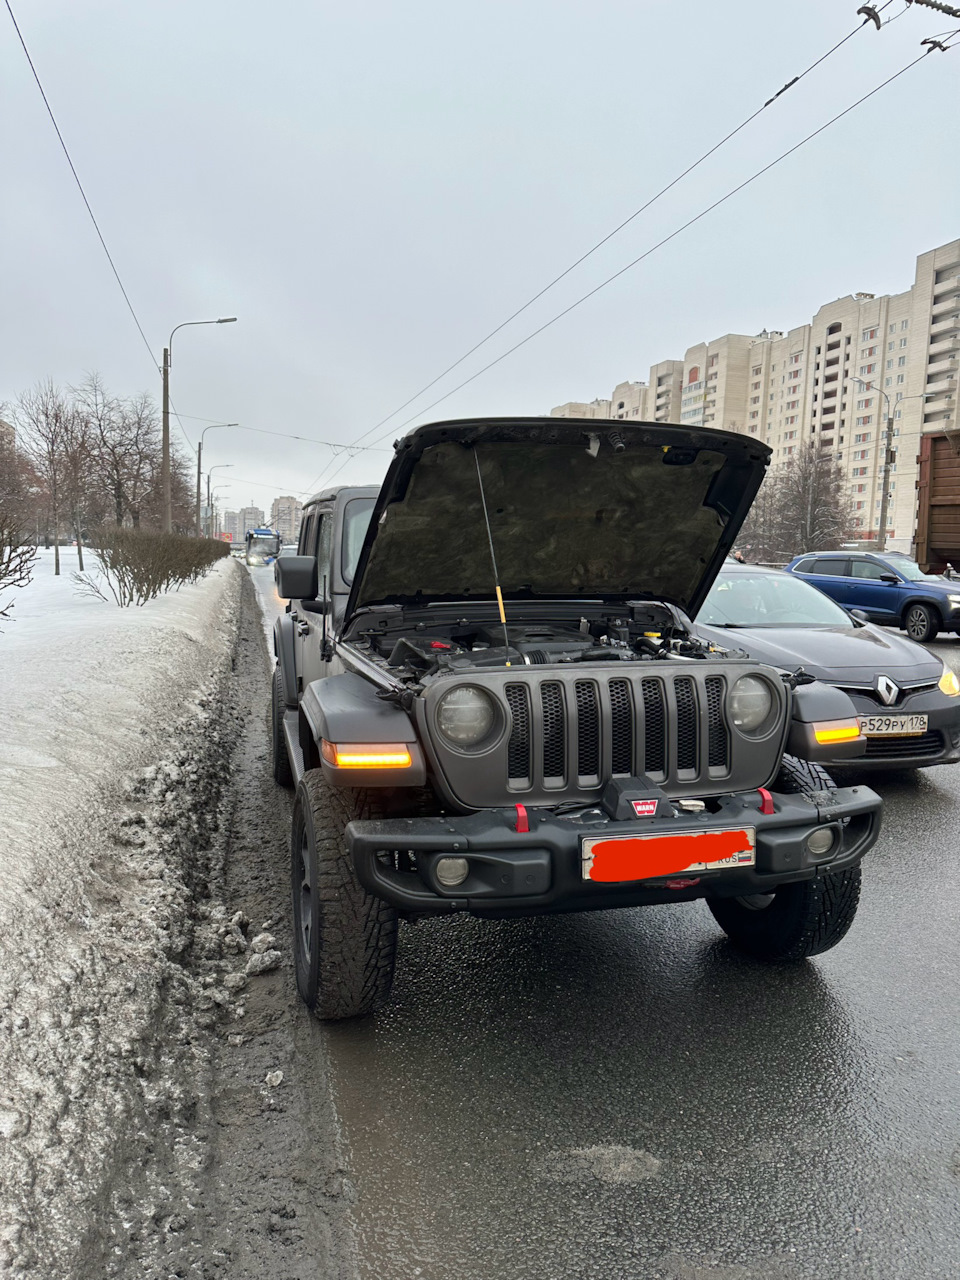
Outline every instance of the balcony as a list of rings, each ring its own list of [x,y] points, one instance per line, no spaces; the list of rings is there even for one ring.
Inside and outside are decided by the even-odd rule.
[[[946,314],[941,320],[937,321],[931,325],[930,335],[932,341],[938,338],[942,338],[956,333],[960,324],[960,313]]]
[[[946,376],[954,376],[957,372],[958,367],[956,354],[949,354],[945,358],[931,359],[928,365],[927,370],[928,380],[935,375]]]
[[[935,395],[943,395],[955,392],[957,385],[957,381],[955,377],[948,377],[928,381],[926,394],[931,397]]]
[[[938,283],[934,285],[933,296],[935,300],[941,299],[948,291],[957,289],[960,285],[960,264],[958,264],[956,274],[952,274]]]
[[[956,308],[960,301],[960,289],[959,287],[954,295],[949,294],[933,305],[931,312],[931,316],[934,320],[938,317],[949,311],[951,307]]]
[[[931,398],[926,401],[924,405],[924,411],[925,415],[933,413],[949,412],[954,408],[953,397],[949,393],[935,398]]]
[[[957,350],[957,339],[955,336],[931,343],[928,350],[929,357],[932,361],[933,357],[946,355]]]

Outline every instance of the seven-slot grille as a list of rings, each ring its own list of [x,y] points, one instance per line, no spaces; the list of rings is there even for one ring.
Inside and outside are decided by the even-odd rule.
[[[565,682],[550,679],[505,685],[504,694],[513,719],[507,754],[508,780],[513,789],[527,788],[537,779],[548,789],[597,784],[604,777],[645,773],[655,782],[722,777],[730,768],[730,736],[725,716],[726,679],[721,675],[696,678],[681,674],[668,676],[602,677]]]

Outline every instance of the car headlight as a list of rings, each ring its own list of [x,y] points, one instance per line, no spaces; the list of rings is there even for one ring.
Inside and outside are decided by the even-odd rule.
[[[948,599],[949,603],[955,608],[960,607],[960,595],[949,594]]]
[[[747,675],[737,679],[731,690],[729,704],[734,725],[742,731],[747,733],[754,732],[767,720],[773,708],[773,696],[767,683],[758,677]]]
[[[960,696],[960,680],[952,670],[945,668],[938,683],[939,689],[948,696]]]
[[[480,742],[490,733],[496,718],[495,706],[490,695],[478,687],[466,685],[455,688],[441,698],[436,715],[439,731],[448,742],[460,746],[472,746]]]

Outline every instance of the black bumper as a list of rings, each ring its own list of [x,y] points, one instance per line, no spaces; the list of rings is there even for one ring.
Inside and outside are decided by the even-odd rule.
[[[882,800],[870,787],[857,786],[807,795],[775,794],[773,814],[760,813],[758,793],[728,798],[717,813],[613,822],[601,815],[559,816],[548,810],[529,810],[529,832],[518,832],[514,807],[460,816],[351,822],[345,833],[358,878],[369,891],[404,912],[420,915],[465,911],[480,915],[509,916],[636,906],[702,898],[768,893],[780,885],[857,865],[879,834]],[[756,829],[756,865],[624,882],[598,883],[582,878],[582,839],[745,828]],[[446,888],[437,880],[436,865],[441,857],[467,857],[471,869],[465,882],[456,888]],[[804,838],[817,826],[834,826],[836,841],[827,857],[816,858],[806,848]]]

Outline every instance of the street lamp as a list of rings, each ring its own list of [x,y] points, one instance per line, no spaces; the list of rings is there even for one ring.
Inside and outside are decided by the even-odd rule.
[[[196,507],[195,512],[195,535],[198,539],[201,535],[201,518],[200,514],[201,492],[201,461],[204,436],[208,430],[226,427],[238,427],[238,423],[217,423],[205,427],[201,433],[197,451]]]
[[[223,490],[228,489],[233,486],[229,485],[222,485],[214,486],[211,492],[210,513],[209,512],[210,525],[208,532],[208,537],[215,537],[219,535],[219,512],[216,506],[217,501],[216,494]]]
[[[179,328],[205,324],[220,324],[236,322],[237,317],[223,317],[218,319],[193,322],[183,322],[175,327],[171,332],[168,344],[163,350],[162,379],[162,451],[161,478],[163,502],[163,532],[168,533],[172,532],[172,510],[170,464],[169,405],[169,372],[172,362],[172,343],[174,334]]]
[[[852,376],[851,380],[858,383],[867,391],[875,391],[885,399],[887,404],[887,415],[884,442],[884,459],[881,483],[880,525],[878,535],[877,546],[878,552],[883,552],[885,548],[889,499],[889,482],[894,423],[890,399],[886,392],[856,376]]]
[[[207,518],[208,522],[207,529],[207,536],[210,537],[210,518],[211,496],[211,477],[214,470],[232,467],[235,464],[218,464],[210,469],[207,474]]]

